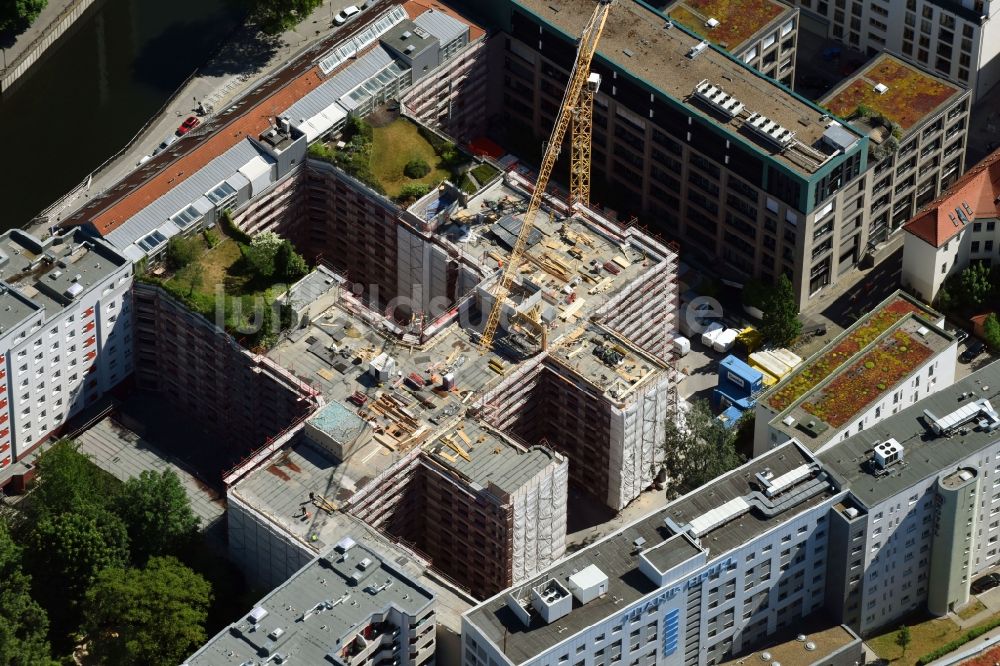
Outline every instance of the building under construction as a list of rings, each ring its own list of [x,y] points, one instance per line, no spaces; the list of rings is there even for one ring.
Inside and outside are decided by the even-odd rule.
[[[470,197],[445,183],[404,211],[338,169],[309,162],[302,185],[345,204],[320,207],[337,227],[318,270],[290,289],[288,300],[304,324],[267,353],[270,359],[316,389],[327,406],[229,480],[230,544],[234,558],[257,581],[281,581],[337,537],[323,528],[331,511],[348,511],[410,548],[479,598],[534,574],[564,555],[568,481],[615,509],[621,509],[653,483],[662,461],[664,423],[675,405],[674,378],[670,353],[676,301],[675,252],[635,227],[624,227],[590,209],[570,210],[558,197],[548,198],[537,217],[492,350],[484,352],[477,345],[483,312],[493,305],[492,284],[509,255],[533,184],[530,173],[511,169]],[[307,215],[283,218],[283,231],[305,223]]]

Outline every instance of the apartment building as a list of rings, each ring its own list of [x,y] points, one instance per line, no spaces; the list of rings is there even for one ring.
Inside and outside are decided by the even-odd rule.
[[[134,379],[136,388],[156,395],[212,435],[215,450],[211,458],[221,471],[229,468],[246,455],[311,414],[322,402],[316,390],[268,358],[249,352],[223,330],[222,325],[190,310],[157,285],[137,281],[130,296],[134,311]]]
[[[846,119],[860,131],[869,135],[872,168],[848,191],[850,197],[863,192],[864,196],[844,203],[852,214],[860,208],[866,215],[857,215],[853,224],[868,224],[867,242],[872,245],[885,241],[911,217],[956,181],[964,168],[971,93],[928,74],[891,55],[881,53],[830,92],[819,104]],[[860,234],[855,240],[862,243],[866,237]]]
[[[463,615],[463,665],[580,663],[701,664],[716,663],[783,630],[797,628],[804,618],[823,608],[825,597],[829,513],[839,497],[810,452],[792,442],[780,447],[576,553],[536,577],[486,601]]]
[[[464,665],[539,664],[714,664],[769,650],[778,638],[822,619],[828,628],[843,623],[864,636],[923,607],[938,615],[960,607],[968,601],[970,580],[997,562],[1000,526],[1000,493],[989,479],[1000,471],[1000,418],[992,404],[1000,395],[1000,364],[993,364],[839,443],[817,457],[794,440],[784,444],[557,563],[546,571],[483,602],[463,615],[463,661]],[[790,663],[810,663],[801,655]]]
[[[435,594],[425,587],[396,561],[385,555],[379,545],[356,535],[345,534],[335,545],[313,559],[267,595],[244,616],[211,639],[185,662],[184,666],[214,666],[218,665],[297,662],[311,664],[330,663],[340,666],[371,666],[386,663],[414,666],[435,663]]]
[[[975,261],[982,261],[991,265],[1000,260],[1000,150],[996,150],[967,172],[936,200],[905,224],[902,282],[905,288],[932,303],[947,279],[959,273]]]
[[[793,438],[814,452],[819,453],[936,392],[954,383],[957,358],[957,340],[943,330],[944,317],[898,290],[758,398],[755,423],[754,455],[758,455]]]
[[[821,461],[850,493],[846,507],[830,527],[843,540],[837,565],[844,568],[837,577],[836,598],[846,598],[841,619],[866,634],[924,606],[938,616],[962,606],[969,598],[969,584],[976,576],[997,563],[1000,537],[1000,482],[995,478],[1000,470],[1000,421],[996,409],[1000,364],[994,363],[849,439],[820,456]]]
[[[667,15],[635,2],[623,2],[612,10],[593,67],[603,80],[595,100],[593,162],[595,181],[606,179],[607,188],[595,185],[595,200],[618,209],[647,216],[658,229],[682,242],[684,251],[714,265],[723,276],[738,281],[756,277],[769,281],[784,273],[790,276],[800,305],[855,267],[891,229],[908,219],[921,196],[931,200],[961,165],[969,93],[893,60],[906,82],[935,92],[930,104],[909,104],[909,86],[881,86],[906,114],[893,120],[901,126],[903,158],[881,147],[883,138],[872,127],[837,121],[827,110],[805,100],[721,50]],[[575,38],[589,15],[584,5],[571,2],[511,1],[494,11],[505,36],[502,67],[496,71],[498,120],[519,136],[545,137],[553,121],[573,57]],[[875,60],[857,79],[844,84],[852,93],[836,99],[850,116],[879,80],[867,81],[885,65]],[[871,209],[876,208],[875,225],[868,224]],[[895,169],[901,173],[899,183],[890,179]]]
[[[436,2],[413,0],[404,4],[380,2],[368,7],[362,15],[220,112],[62,222],[63,226],[81,226],[104,238],[133,261],[161,253],[172,235],[194,233],[217,222],[224,211],[255,218],[250,233],[268,228],[290,206],[299,201],[292,176],[300,170],[309,143],[339,130],[349,115],[363,116],[390,100],[400,101],[409,112],[425,119],[432,126],[468,139],[482,131],[485,32]]]
[[[799,22],[797,9],[776,0],[762,0],[747,3],[711,5],[709,9],[702,3],[679,0],[666,7],[663,11],[670,21],[681,24],[695,34],[727,51],[740,60],[790,89],[793,87]]]
[[[943,2],[939,0],[873,0],[867,3],[854,0],[798,0],[797,4],[810,17],[818,20],[827,36],[873,55],[885,51],[902,58],[914,65],[972,91],[972,101],[982,99],[1000,80],[1000,5],[989,0],[962,0],[958,2]]]
[[[40,240],[22,230],[11,230],[0,236],[0,362],[0,487],[28,469],[21,463],[38,444],[65,424],[66,420],[96,400],[131,374],[134,366],[131,300],[132,264],[104,242],[77,231],[68,231]]]

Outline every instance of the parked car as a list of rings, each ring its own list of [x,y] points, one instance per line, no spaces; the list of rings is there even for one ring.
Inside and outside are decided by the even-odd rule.
[[[954,333],[956,340],[959,344],[965,341],[969,336],[968,332],[962,329],[956,329]]]
[[[361,10],[356,5],[350,5],[338,12],[334,19],[334,24],[338,26],[344,25],[349,20],[359,14]]]
[[[173,143],[178,139],[177,135],[171,135],[166,137],[153,152],[152,155],[155,156],[167,149]]]
[[[189,132],[200,124],[200,120],[195,116],[190,116],[183,121],[176,131],[176,136],[182,136]]]
[[[152,159],[152,155],[143,155],[137,163],[136,166],[140,166]]]
[[[991,573],[974,580],[970,587],[970,591],[974,594],[980,594],[984,592],[1000,585],[1000,574],[996,573]]]
[[[967,346],[966,350],[961,354],[960,358],[961,362],[970,363],[978,357],[985,349],[985,343],[979,340],[975,340]]]

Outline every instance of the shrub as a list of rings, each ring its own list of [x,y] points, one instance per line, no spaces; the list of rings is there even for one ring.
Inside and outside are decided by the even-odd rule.
[[[916,662],[917,666],[925,666],[949,653],[954,651],[971,641],[981,636],[987,632],[1000,626],[1000,617],[997,617],[968,631],[959,638],[944,645],[920,657]]]
[[[405,166],[403,171],[406,176],[411,179],[418,179],[422,178],[430,173],[431,167],[423,160],[418,158],[409,161]]]
[[[427,194],[430,190],[430,186],[425,184],[411,184],[403,186],[395,201],[400,202],[413,201]]]
[[[219,234],[216,230],[212,229],[204,229],[203,235],[205,242],[208,248],[211,249],[217,246],[220,240]]]
[[[220,220],[223,228],[228,235],[238,242],[243,243],[248,243],[251,241],[251,237],[237,226],[234,221],[231,213],[228,209],[223,212]]]
[[[1000,323],[996,313],[990,313],[985,319],[983,327],[985,340],[989,347],[995,351],[1000,351]]]

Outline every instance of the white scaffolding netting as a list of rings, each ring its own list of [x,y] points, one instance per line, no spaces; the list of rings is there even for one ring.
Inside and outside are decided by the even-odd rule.
[[[568,466],[566,459],[555,460],[513,495],[512,580],[514,584],[531,577],[561,558],[565,551]]]

